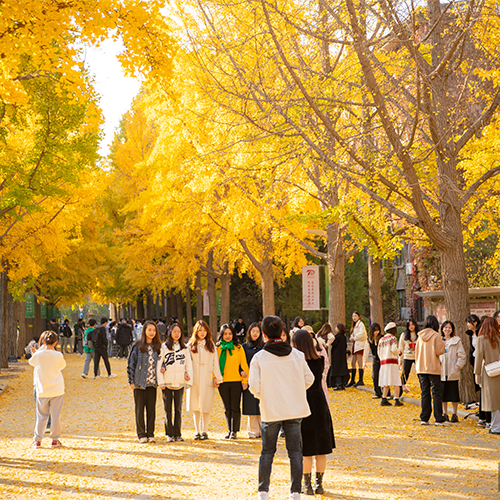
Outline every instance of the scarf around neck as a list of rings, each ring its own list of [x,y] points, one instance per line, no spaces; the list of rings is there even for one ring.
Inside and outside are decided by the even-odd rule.
[[[232,351],[235,349],[233,341],[227,342],[221,339],[220,346],[221,351],[220,355],[219,360],[221,374],[222,376],[224,375],[224,371],[227,358],[227,352],[229,351],[230,356],[232,356]]]

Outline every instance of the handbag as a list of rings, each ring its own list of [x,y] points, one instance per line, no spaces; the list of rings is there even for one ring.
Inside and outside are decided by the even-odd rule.
[[[484,367],[486,371],[486,374],[490,377],[495,377],[500,375],[500,360],[487,364],[485,364]]]

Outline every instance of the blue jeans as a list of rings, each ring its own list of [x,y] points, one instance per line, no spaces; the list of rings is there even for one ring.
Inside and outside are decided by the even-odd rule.
[[[262,422],[261,430],[262,436],[262,449],[259,464],[259,482],[258,491],[269,492],[270,480],[273,459],[275,454],[279,431],[283,427],[285,435],[286,446],[290,462],[291,480],[291,492],[301,493],[301,484],[303,468],[301,432],[301,419],[293,419],[274,422]]]

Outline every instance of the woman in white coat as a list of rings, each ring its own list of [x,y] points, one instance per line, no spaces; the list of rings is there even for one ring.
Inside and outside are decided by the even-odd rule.
[[[187,392],[187,410],[193,412],[195,428],[196,429],[195,440],[207,440],[208,436],[207,432],[210,416],[213,406],[215,390],[223,380],[220,371],[219,362],[216,348],[212,340],[212,335],[206,322],[199,320],[194,327],[192,336],[187,346],[191,352],[193,371],[193,381],[192,385]]]
[[[460,402],[459,387],[460,370],[465,365],[466,359],[466,354],[460,338],[455,333],[455,329],[454,324],[450,321],[445,321],[441,326],[441,334],[445,343],[445,353],[440,355],[441,367],[442,405],[444,418],[448,421],[448,402],[452,402],[453,412],[451,422],[458,422],[458,403]]]
[[[358,386],[364,386],[363,375],[364,377],[364,357],[367,338],[367,334],[365,326],[361,319],[359,312],[355,311],[352,315],[353,324],[351,330],[351,335],[350,337],[353,342],[351,361],[351,380],[345,387]],[[359,378],[357,383],[355,383],[356,365],[358,366],[359,374]]]

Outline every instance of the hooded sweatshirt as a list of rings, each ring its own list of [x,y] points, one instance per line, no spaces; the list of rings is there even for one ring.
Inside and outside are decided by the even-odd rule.
[[[415,351],[416,361],[416,370],[417,374],[441,375],[441,364],[439,356],[445,353],[445,343],[439,333],[430,328],[426,328],[418,333],[418,338]]]

